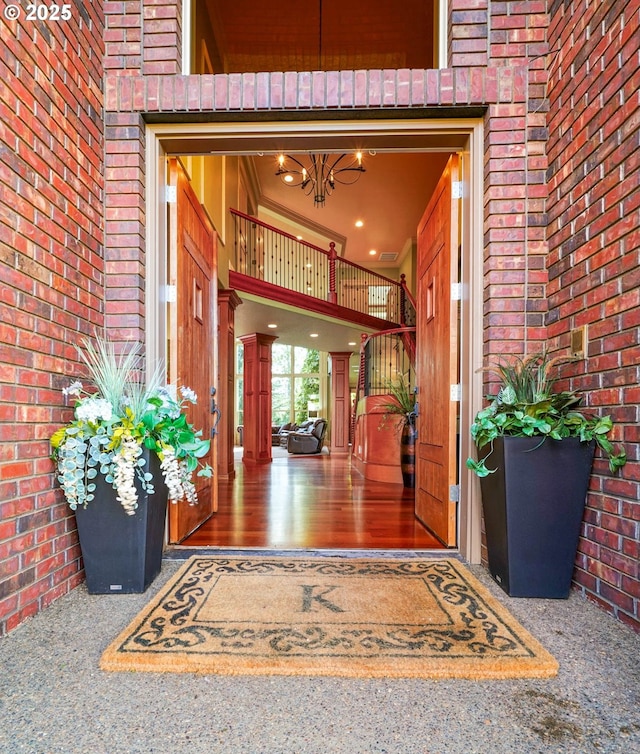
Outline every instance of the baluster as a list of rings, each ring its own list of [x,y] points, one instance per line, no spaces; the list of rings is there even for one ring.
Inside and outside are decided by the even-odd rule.
[[[336,279],[336,264],[337,254],[334,242],[330,242],[329,257],[329,285],[328,302],[336,304],[337,302]]]

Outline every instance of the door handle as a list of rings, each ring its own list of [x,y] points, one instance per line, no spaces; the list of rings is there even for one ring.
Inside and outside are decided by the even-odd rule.
[[[220,409],[216,407],[212,413],[215,417],[213,424],[211,428],[211,437],[212,439],[216,436],[217,432],[217,427],[221,417],[221,413]]]
[[[210,413],[215,417],[212,425],[210,434],[212,439],[214,438],[217,433],[217,429],[221,416],[221,411],[217,405],[215,398],[216,392],[216,388],[212,386],[210,390],[211,400],[211,406]]]

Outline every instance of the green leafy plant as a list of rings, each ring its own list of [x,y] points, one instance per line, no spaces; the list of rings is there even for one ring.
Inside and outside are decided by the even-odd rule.
[[[387,384],[388,391],[391,396],[391,400],[380,405],[384,412],[383,418],[380,428],[384,427],[388,415],[400,415],[404,417],[402,424],[400,425],[409,424],[413,425],[415,421],[415,412],[416,404],[415,395],[411,390],[408,382],[404,375],[400,375],[396,380],[390,381]]]
[[[554,392],[554,380],[550,375],[551,369],[560,361],[568,360],[564,357],[552,359],[545,353],[538,353],[524,359],[515,358],[510,362],[500,362],[486,370],[497,374],[501,383],[497,396],[488,396],[489,405],[477,413],[471,428],[471,435],[479,449],[491,444],[497,436],[513,436],[540,437],[542,443],[547,438],[558,440],[568,437],[579,437],[582,442],[595,441],[607,456],[610,470],[614,473],[626,463],[626,453],[622,447],[614,445],[607,435],[614,428],[610,416],[599,417],[587,414],[579,410],[582,398],[573,391]],[[485,466],[490,453],[477,461],[471,458],[467,459],[466,466],[482,478],[495,471]]]
[[[95,390],[86,390],[80,380],[63,389],[63,395],[75,398],[74,419],[51,437],[52,455],[57,467],[58,481],[71,508],[85,507],[95,499],[96,479],[99,473],[116,489],[118,499],[127,514],[133,515],[137,507],[138,494],[135,485],[136,478],[145,492],[153,493],[153,475],[145,468],[145,460],[142,456],[143,447],[155,452],[160,460],[161,469],[172,503],[185,498],[191,505],[198,502],[192,475],[201,465],[198,475],[212,476],[210,465],[202,466],[198,460],[208,453],[211,444],[187,420],[184,410],[187,403],[196,403],[197,397],[187,386],[174,390],[163,385],[161,368],[156,369],[146,384],[142,377],[140,345],[135,343],[127,352],[118,354],[113,343],[106,339],[96,338],[95,344],[86,339],[78,352],[86,366]]]

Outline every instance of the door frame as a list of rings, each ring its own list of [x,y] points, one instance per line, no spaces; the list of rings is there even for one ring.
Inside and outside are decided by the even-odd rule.
[[[166,157],[176,153],[171,147],[173,140],[193,143],[195,152],[239,155],[290,148],[308,149],[313,141],[329,140],[337,145],[358,135],[394,145],[389,151],[404,152],[433,151],[459,153],[463,192],[460,228],[462,292],[460,330],[460,374],[462,389],[460,412],[460,460],[472,454],[472,446],[469,430],[475,414],[482,405],[483,321],[483,228],[484,206],[483,168],[484,156],[484,129],[482,118],[454,119],[358,120],[321,120],[269,122],[250,121],[179,124],[146,124],[146,257],[147,261],[146,294],[146,346],[149,365],[166,359],[167,329],[166,322],[167,240],[165,187],[164,182]],[[461,461],[459,470],[460,500],[457,517],[459,552],[469,563],[479,563],[481,551],[481,500],[478,480]]]

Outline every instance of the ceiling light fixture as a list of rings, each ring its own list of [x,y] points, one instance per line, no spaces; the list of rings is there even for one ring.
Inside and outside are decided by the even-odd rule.
[[[364,223],[361,219],[360,219],[355,222],[355,227],[359,228],[363,227]]]
[[[312,338],[316,338],[320,335],[317,333],[310,333],[310,337]]]
[[[281,176],[288,186],[300,186],[307,196],[313,194],[315,208],[324,206],[326,197],[331,195],[337,184],[349,185],[355,183],[362,173],[366,172],[362,162],[362,153],[357,151],[354,155],[343,154],[336,156],[328,154],[308,154],[309,164],[305,166],[300,160],[293,156],[281,154],[278,158],[278,169],[275,174]],[[289,167],[288,162],[294,164]]]
[[[275,329],[277,328],[277,324],[273,323],[270,323],[266,326],[271,329]]]

